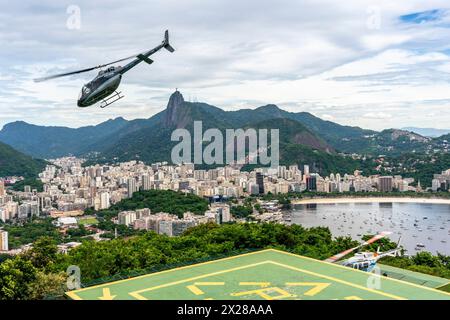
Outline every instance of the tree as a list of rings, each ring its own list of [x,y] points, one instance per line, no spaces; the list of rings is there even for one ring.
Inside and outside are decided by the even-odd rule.
[[[40,180],[33,178],[26,178],[23,180],[19,181],[12,185],[12,189],[16,191],[24,191],[24,187],[26,186],[30,186],[32,190],[36,188],[38,192],[42,192],[43,190],[43,184]]]
[[[143,191],[135,192],[131,198],[124,199],[118,203],[112,206],[108,209],[97,212],[97,215],[109,219],[117,215],[119,211],[142,209],[143,208],[149,208],[154,213],[161,212],[165,212],[177,215],[181,218],[185,212],[189,211],[195,214],[203,214],[208,208],[208,202],[204,199],[193,194],[187,193],[177,192],[170,190],[147,190]]]
[[[234,217],[241,218],[245,218],[252,214],[253,210],[252,206],[250,204],[249,206],[243,205],[238,205],[236,206],[232,206],[231,208],[231,212]]]
[[[29,259],[35,268],[46,270],[49,270],[57,260],[57,255],[58,251],[56,243],[52,238],[46,236],[40,238],[34,243],[32,248],[24,253],[24,258]]]
[[[13,259],[9,259],[0,264],[0,300],[21,300],[29,298],[30,290],[29,285],[36,280],[37,274],[37,270],[30,261],[25,259],[22,257],[16,257]]]
[[[67,277],[64,272],[56,273],[51,273],[47,274],[39,270],[36,275],[36,279],[30,284],[29,288],[29,292],[28,299],[36,300],[41,299],[48,297],[55,297],[62,296],[66,290],[66,286],[65,284]]]
[[[11,255],[7,254],[0,254],[0,263],[1,263],[6,260],[9,259],[13,258],[12,257]]]
[[[33,217],[31,221],[22,223],[12,224],[5,224],[3,227],[4,230],[8,231],[9,235],[10,245],[11,248],[17,248],[22,245],[35,242],[39,238],[43,236],[48,236],[60,242],[62,238],[57,229],[52,223],[52,218],[39,218]]]
[[[412,259],[415,265],[421,265],[431,267],[438,267],[442,266],[442,265],[438,258],[432,255],[431,253],[427,252],[418,252]]]

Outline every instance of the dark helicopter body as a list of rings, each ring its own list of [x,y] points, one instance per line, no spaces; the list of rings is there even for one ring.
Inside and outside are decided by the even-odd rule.
[[[96,103],[104,99],[116,91],[119,86],[121,81],[122,75],[117,73],[117,68],[111,67],[104,71],[100,71],[97,77],[93,80],[83,86],[77,103],[78,107],[87,107]]]
[[[163,48],[164,48],[173,53],[174,50],[169,43],[169,38],[168,31],[166,30],[163,42],[158,46],[146,52],[137,55],[122,59],[106,64],[86,69],[47,77],[34,80],[37,82],[44,81],[50,79],[89,71],[107,66],[118,62],[135,58],[134,60],[122,67],[120,66],[116,67],[112,66],[104,70],[99,71],[98,75],[91,81],[84,85],[81,90],[77,103],[78,107],[87,107],[96,103],[102,101],[101,107],[103,108],[122,98],[121,93],[116,91],[120,84],[123,74],[131,69],[141,62],[143,61],[149,64],[154,62],[148,57]]]

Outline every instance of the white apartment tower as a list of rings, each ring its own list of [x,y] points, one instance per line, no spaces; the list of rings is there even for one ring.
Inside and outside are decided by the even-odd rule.
[[[0,230],[0,251],[7,251],[9,250],[8,243],[8,232],[3,230]]]

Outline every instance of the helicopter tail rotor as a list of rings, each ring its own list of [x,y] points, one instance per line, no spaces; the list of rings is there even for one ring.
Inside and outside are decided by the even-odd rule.
[[[169,43],[169,33],[167,29],[165,32],[165,34],[163,44],[164,48],[170,52],[174,52],[175,50]]]

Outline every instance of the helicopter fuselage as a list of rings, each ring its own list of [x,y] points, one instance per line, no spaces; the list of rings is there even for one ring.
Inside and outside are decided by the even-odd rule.
[[[376,265],[378,258],[378,256],[371,252],[362,252],[364,253],[359,253],[355,254],[355,256],[343,261],[342,265],[356,269],[370,272]]]
[[[119,86],[121,81],[122,75],[118,70],[120,67],[116,68],[112,67],[104,71],[100,71],[97,77],[82,87],[79,98],[77,102],[78,107],[87,107],[96,103],[104,99],[113,93]]]
[[[393,249],[383,252],[358,252],[352,257],[342,262],[342,265],[356,269],[364,271],[370,272],[374,269],[376,265],[378,260],[386,256],[397,256],[401,249],[397,246],[397,248]]]

